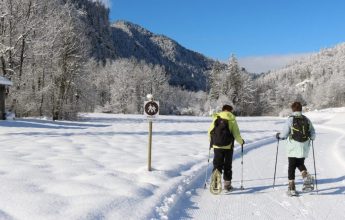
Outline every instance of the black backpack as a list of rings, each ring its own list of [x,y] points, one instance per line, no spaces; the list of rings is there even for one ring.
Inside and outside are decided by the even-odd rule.
[[[211,145],[215,145],[220,147],[225,146],[227,146],[233,143],[234,142],[234,138],[230,130],[229,129],[229,121],[218,116],[214,123],[214,128],[211,132]]]
[[[293,117],[293,121],[291,129],[291,136],[293,140],[300,142],[304,142],[308,140],[309,140],[310,136],[309,125],[309,120],[303,115],[299,116],[291,116],[289,117]]]

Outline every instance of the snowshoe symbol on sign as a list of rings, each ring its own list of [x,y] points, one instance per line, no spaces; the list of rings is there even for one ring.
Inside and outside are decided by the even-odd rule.
[[[152,116],[158,115],[159,111],[159,103],[154,101],[146,101],[144,105],[144,109],[145,115]]]

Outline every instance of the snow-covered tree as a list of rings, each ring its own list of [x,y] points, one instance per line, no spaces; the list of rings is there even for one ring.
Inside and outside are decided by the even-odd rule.
[[[227,76],[225,81],[224,90],[223,90],[225,95],[226,94],[230,100],[230,102],[234,105],[238,105],[236,104],[240,101],[239,92],[242,86],[241,71],[237,59],[234,54],[232,54],[229,60],[226,75]]]
[[[218,99],[221,91],[221,72],[224,71],[223,67],[220,62],[215,62],[209,74],[209,88],[210,86],[209,93],[209,99],[213,101]]]

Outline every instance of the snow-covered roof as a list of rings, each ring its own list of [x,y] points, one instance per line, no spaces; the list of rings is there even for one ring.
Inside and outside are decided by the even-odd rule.
[[[13,84],[11,81],[4,77],[0,76],[0,85],[3,85],[12,86]]]
[[[296,83],[296,87],[306,86],[304,85],[308,84],[313,82],[312,81],[308,79],[305,80],[297,84]]]

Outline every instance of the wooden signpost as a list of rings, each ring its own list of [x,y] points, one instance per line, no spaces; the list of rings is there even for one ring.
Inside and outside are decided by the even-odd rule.
[[[144,106],[144,113],[147,117],[149,124],[149,131],[148,150],[148,171],[150,171],[152,170],[151,165],[152,145],[152,123],[154,118],[159,115],[159,102],[157,102],[153,100],[153,96],[150,94],[148,94],[147,97],[149,101],[145,101]]]

